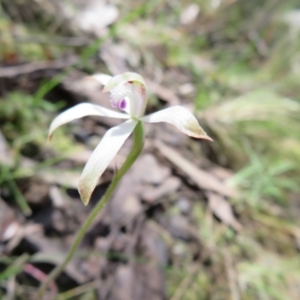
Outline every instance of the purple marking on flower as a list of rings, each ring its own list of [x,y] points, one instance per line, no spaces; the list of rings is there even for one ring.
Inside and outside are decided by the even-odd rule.
[[[125,99],[123,99],[119,104],[119,109],[124,110],[126,108],[127,104]]]
[[[114,89],[109,92],[111,92],[110,97],[110,101],[113,108],[120,108],[118,109],[125,111],[128,105],[128,104],[126,99],[124,98],[131,94],[130,84],[125,83],[120,86],[118,86]]]
[[[111,106],[114,108],[118,108],[118,102],[112,101],[111,99],[110,103],[111,101]]]

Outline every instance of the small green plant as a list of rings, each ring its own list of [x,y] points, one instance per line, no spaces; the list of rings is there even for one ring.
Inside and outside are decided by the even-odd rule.
[[[133,133],[134,137],[134,142],[131,151],[127,157],[122,167],[118,170],[105,194],[92,211],[80,229],[70,250],[63,263],[53,270],[46,281],[42,285],[40,289],[40,296],[42,297],[47,286],[65,267],[71,259],[89,227],[111,197],[119,182],[136,160],[141,152],[144,144],[144,132],[143,123],[154,123],[165,122],[174,125],[177,129],[186,134],[195,138],[199,138],[213,141],[199,125],[197,119],[185,108],[181,106],[175,106],[144,116],[145,109],[147,104],[147,87],[145,81],[139,74],[128,72],[113,77],[103,74],[94,75],[92,79],[96,80],[105,86],[103,91],[109,91],[111,95],[111,104],[113,108],[117,108],[126,113],[121,113],[88,103],[82,103],[64,112],[55,118],[50,126],[49,133],[50,140],[54,130],[64,124],[76,119],[86,116],[92,115],[124,119],[128,120],[123,123],[108,130],[92,154],[85,167],[79,181],[79,192],[82,200],[85,205],[89,203],[91,195],[97,184],[100,177],[119,150],[127,138]]]

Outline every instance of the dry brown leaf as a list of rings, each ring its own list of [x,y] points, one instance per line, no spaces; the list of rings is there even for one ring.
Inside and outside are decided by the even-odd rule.
[[[106,31],[105,30],[107,26],[115,22],[119,15],[119,10],[115,5],[111,4],[107,4],[106,1],[100,0],[89,0],[85,2],[85,7],[80,11],[75,19],[78,27],[85,32],[92,34],[99,37],[103,35]]]
[[[148,202],[151,203],[155,202],[158,199],[166,195],[176,191],[180,186],[181,185],[181,181],[176,177],[168,177],[160,186],[156,187],[145,187],[142,192],[142,198]]]
[[[25,238],[40,251],[32,256],[32,262],[40,262],[47,263],[55,265],[59,265],[63,262],[64,258],[67,248],[63,247],[60,242],[54,239],[49,239],[40,234],[26,234]],[[79,283],[87,282],[87,276],[77,268],[78,259],[74,259],[65,267],[64,271],[69,277],[75,280]]]
[[[40,179],[45,182],[51,184],[58,184],[67,187],[77,189],[79,180],[80,174],[79,172],[68,171],[62,170],[46,169],[48,170],[43,170],[38,172],[37,174]]]
[[[160,164],[157,160],[152,154],[147,154],[142,155],[136,163],[134,167],[135,174],[134,176],[139,178],[140,181],[146,183],[155,184],[159,184],[163,182],[167,177],[169,177],[171,172],[169,168]]]
[[[20,225],[18,221],[12,208],[6,204],[6,202],[0,198],[0,242],[5,241],[6,241],[12,238]]]
[[[146,79],[146,81],[152,93],[156,94],[159,98],[167,102],[171,105],[176,105],[180,104],[180,101],[176,94],[170,89],[166,87],[154,82],[149,80],[150,79]]]
[[[208,197],[209,207],[213,214],[217,217],[225,224],[230,226],[237,231],[239,231],[242,229],[242,225],[239,223],[234,215],[232,208],[228,201],[222,196],[215,193],[209,192],[207,192],[206,195]]]
[[[186,25],[188,25],[194,22],[196,19],[200,11],[200,8],[198,4],[194,3],[188,5],[182,12],[180,16],[180,20],[181,24]]]
[[[209,191],[213,191],[219,194],[227,197],[231,197],[235,195],[235,191],[227,186],[215,177],[209,173],[205,171],[200,169],[192,163],[184,158],[179,152],[161,142],[162,141],[156,141],[155,146],[163,156],[169,160],[173,164],[182,170],[186,174],[202,189]]]

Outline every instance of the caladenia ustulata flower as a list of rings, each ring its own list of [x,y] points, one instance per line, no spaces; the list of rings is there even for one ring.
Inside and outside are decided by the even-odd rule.
[[[154,123],[165,122],[173,125],[182,132],[192,137],[201,139],[212,140],[201,127],[192,113],[187,109],[182,106],[175,106],[167,108],[145,116],[144,115],[147,102],[147,87],[143,78],[137,73],[128,72],[112,77],[104,74],[91,76],[104,85],[104,92],[110,92],[111,106],[124,112],[119,112],[89,103],[81,103],[67,110],[56,117],[50,125],[49,134],[49,139],[51,139],[54,130],[66,123],[89,115],[125,119],[126,121],[108,130],[103,137],[93,152],[82,172],[79,182],[79,192],[84,205],[88,204],[92,193],[96,186],[100,177],[126,140],[134,130],[139,122]]]

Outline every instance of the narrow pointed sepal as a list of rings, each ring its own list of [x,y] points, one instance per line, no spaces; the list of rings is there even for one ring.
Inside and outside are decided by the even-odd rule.
[[[87,116],[91,115],[94,116],[99,116],[115,118],[123,119],[127,119],[130,117],[126,114],[125,114],[108,109],[100,106],[89,103],[81,103],[65,111],[57,116],[52,122],[50,126],[48,135],[48,139],[51,140],[53,133],[56,129],[62,125],[77,119]]]
[[[125,73],[115,76],[110,79],[105,86],[103,91],[105,92],[110,91],[121,85],[128,82],[135,82],[141,85],[146,89],[146,84],[142,76],[136,73],[132,72],[125,72]]]
[[[213,141],[206,133],[199,124],[197,120],[193,114],[189,110],[182,106],[172,106],[174,107],[167,108],[141,118],[141,121],[152,123],[165,122],[173,125],[182,132],[186,134],[191,137],[204,139],[208,140]]]
[[[115,156],[125,141],[133,131],[138,121],[131,120],[127,120],[127,121],[117,126],[113,127],[107,131],[98,145],[93,152],[86,165],[81,175],[79,182],[79,191],[81,198],[82,202],[86,205],[89,203],[91,195],[95,188],[97,184],[99,179],[109,164]]]

